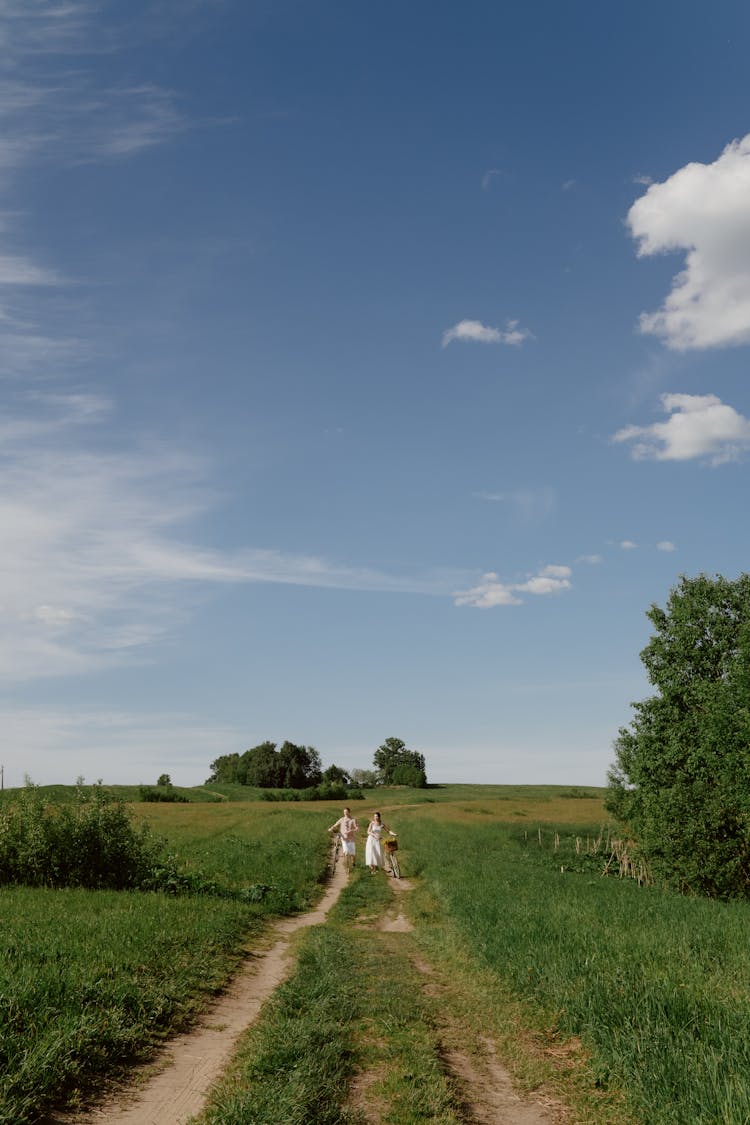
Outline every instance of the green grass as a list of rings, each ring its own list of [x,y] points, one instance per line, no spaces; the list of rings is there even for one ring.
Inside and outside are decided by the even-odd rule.
[[[165,898],[161,895],[79,890],[58,891],[7,887],[0,891],[0,908],[3,954],[0,965],[0,1123],[11,1125],[37,1120],[42,1110],[125,1063],[144,1056],[164,1033],[185,1023],[201,999],[224,983],[251,928],[248,909],[226,901]]]
[[[77,800],[78,785],[34,785],[37,793],[47,801],[57,804],[66,804]],[[204,803],[217,803],[226,799],[224,795],[207,786],[187,787],[174,786],[174,792],[188,798],[189,802]],[[137,803],[141,801],[141,787],[137,785],[110,785],[106,784],[102,787],[115,798],[128,803]],[[0,805],[5,801],[11,801],[24,790],[18,788],[4,789],[0,795]],[[143,783],[146,788],[156,788],[155,784]],[[91,786],[85,784],[82,788],[86,791],[91,790]]]
[[[139,805],[134,813],[168,842],[168,851],[176,856],[183,870],[191,874],[199,873],[235,890],[251,887],[265,888],[264,901],[268,912],[287,913],[303,909],[312,902],[320,879],[324,876],[329,839],[326,830],[333,820],[331,811],[288,805],[228,803],[224,805]]]
[[[364,928],[361,921],[380,914],[392,900],[387,880],[361,872],[352,876],[326,927],[318,927],[301,937],[299,959],[294,973],[267,1004],[259,1020],[244,1037],[232,1067],[214,1093],[200,1125],[356,1125],[369,1121],[375,1106],[381,1119],[395,1125],[418,1125],[429,1120],[434,1125],[458,1125],[463,1119],[439,1057],[434,1018],[399,939]],[[353,1103],[349,1091],[360,1075],[368,1077],[365,1107]]]
[[[737,1125],[750,1120],[750,904],[688,899],[599,874],[602,863],[586,865],[574,855],[575,829],[561,827],[561,851],[553,851],[552,832],[546,829],[539,849],[535,827],[524,840],[523,828],[494,823],[441,823],[439,832],[419,814],[413,815],[400,834],[406,852],[483,966],[500,979],[550,1033],[579,1036],[591,1053],[591,1065],[600,1088],[624,1089],[635,1119],[657,1125]],[[580,873],[571,870],[577,859]]]
[[[293,978],[279,989],[265,1009],[263,1018],[245,1038],[231,1070],[214,1093],[209,1107],[201,1119],[208,1125],[279,1125],[338,1125],[355,1120],[344,1113],[343,1105],[353,1061],[346,1015],[354,1010],[357,996],[356,963],[344,934],[321,928],[309,935],[301,950],[298,966]]]
[[[650,1125],[744,1125],[750,1118],[750,904],[689,899],[600,875],[601,861],[575,852],[575,837],[596,836],[603,819],[601,792],[557,787],[448,786],[423,790],[376,790],[355,807],[361,824],[375,807],[399,834],[404,873],[422,875],[422,885],[404,900],[418,926],[416,935],[389,935],[358,928],[357,920],[382,910],[391,892],[386,879],[354,876],[328,924],[302,936],[300,969],[271,1002],[243,1048],[233,1083],[211,1107],[212,1123],[263,1121],[355,1125],[362,1109],[346,1090],[369,1070],[377,1073],[366,1091],[383,1118],[396,1125],[462,1120],[439,1062],[435,1011],[423,995],[404,950],[417,941],[435,963],[461,957],[461,971],[489,1001],[481,1016],[500,1043],[518,1043],[514,1072],[530,1089],[540,1080],[534,1061],[562,1043],[582,1040],[570,1078],[560,1071],[558,1094],[576,1107],[579,1122],[646,1122]],[[326,858],[326,828],[339,813],[339,803],[277,805],[225,797],[223,804],[135,805],[133,811],[165,839],[185,870],[215,880],[230,891],[259,887],[257,902],[96,891],[0,890],[0,1125],[23,1125],[39,1120],[46,1108],[76,1098],[182,1024],[228,976],[240,952],[268,914],[301,910],[316,897]]]
[[[207,896],[175,897],[158,894],[6,887],[0,890],[0,1073],[0,1124],[17,1125],[38,1120],[45,1107],[72,1099],[126,1063],[149,1053],[160,1037],[184,1024],[208,994],[225,984],[240,953],[265,916],[299,910],[315,899],[326,868],[328,816],[319,811],[294,812],[273,806],[262,809],[208,805],[151,805],[141,807],[188,869],[231,888],[260,887],[257,902],[246,903]]]

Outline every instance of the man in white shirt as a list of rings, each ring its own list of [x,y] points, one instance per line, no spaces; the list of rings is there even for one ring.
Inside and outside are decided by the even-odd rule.
[[[352,817],[349,807],[344,807],[342,816],[329,828],[328,832],[338,831],[342,842],[342,849],[345,867],[348,873],[355,862],[355,836],[359,829],[356,819]]]

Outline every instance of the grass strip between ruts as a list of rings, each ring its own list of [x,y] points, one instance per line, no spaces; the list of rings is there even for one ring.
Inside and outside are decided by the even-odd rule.
[[[357,916],[381,914],[392,894],[384,878],[355,873],[328,923],[299,937],[299,960],[293,976],[279,988],[241,1044],[232,1067],[214,1092],[208,1107],[199,1120],[204,1125],[346,1125],[357,1125],[372,1118],[369,1106],[377,1106],[377,1114],[394,1125],[412,1125],[429,1120],[437,1125],[459,1125],[460,1118],[451,1085],[441,1066],[434,1026],[408,957],[391,938],[355,922]]]

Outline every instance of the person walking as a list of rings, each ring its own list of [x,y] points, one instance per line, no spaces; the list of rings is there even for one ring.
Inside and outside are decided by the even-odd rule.
[[[370,868],[371,874],[375,874],[378,868],[385,870],[385,864],[381,838],[384,831],[394,838],[396,834],[382,821],[380,812],[376,811],[373,815],[367,830],[365,861]]]
[[[359,829],[356,819],[352,817],[350,809],[346,806],[343,810],[343,815],[327,830],[329,833],[337,830],[341,838],[344,864],[348,873],[355,864],[356,852],[355,836]]]

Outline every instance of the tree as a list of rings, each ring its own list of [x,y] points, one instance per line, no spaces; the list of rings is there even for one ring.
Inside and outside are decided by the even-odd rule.
[[[302,789],[318,785],[322,778],[321,761],[318,753],[313,747],[299,746],[285,740],[279,752],[279,762],[282,779],[281,785],[285,787]]]
[[[354,769],[351,775],[353,784],[358,787],[363,788],[375,788],[378,782],[378,773],[374,770]]]
[[[322,778],[323,782],[334,785],[342,785],[347,786],[351,784],[352,779],[348,772],[339,766],[333,764],[323,771]]]
[[[241,784],[263,788],[284,786],[283,771],[276,748],[276,743],[265,741],[259,745],[244,752],[240,759],[237,775],[237,779]]]
[[[165,773],[159,776],[156,785],[162,787],[171,787],[171,779],[169,775]]]
[[[210,764],[211,774],[207,780],[207,784],[215,782],[227,784],[228,783],[237,783],[237,773],[240,755],[235,752],[230,754],[221,756]]]
[[[683,576],[671,593],[665,610],[653,605],[647,615],[656,630],[640,656],[658,694],[634,705],[635,715],[628,728],[622,728],[615,744],[616,762],[609,774],[608,808],[629,826],[657,877],[680,889],[723,898],[750,894],[750,575],[743,574],[736,581],[703,575],[690,579]]]
[[[427,783],[424,756],[415,751],[408,750],[405,744],[401,739],[390,737],[375,751],[373,763],[377,771],[380,784],[386,785],[403,784],[423,788]],[[397,781],[397,776],[403,779]]]

